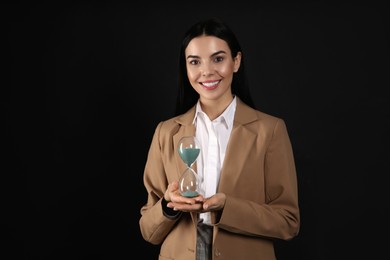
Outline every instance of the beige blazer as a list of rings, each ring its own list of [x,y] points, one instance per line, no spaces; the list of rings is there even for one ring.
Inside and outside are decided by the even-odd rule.
[[[285,124],[282,119],[269,115],[251,108],[237,98],[237,107],[230,139],[227,148],[225,159],[222,168],[218,191],[226,194],[226,204],[218,220],[214,223],[213,244],[213,259],[250,260],[276,260],[273,243],[274,239],[290,240],[298,234],[300,226],[300,216],[298,204],[297,178],[292,148]],[[178,142],[181,137],[187,135],[195,135],[195,128],[192,123],[195,111],[195,106],[186,113],[159,123],[156,128],[149,151],[144,172],[144,183],[147,193],[147,203],[140,209],[141,216],[139,222],[141,233],[145,240],[156,245],[161,244],[159,259],[191,260],[196,258],[196,233],[197,213],[183,213],[180,218],[173,220],[164,216],[162,211],[161,200],[170,182],[178,180],[185,167],[177,151]]]

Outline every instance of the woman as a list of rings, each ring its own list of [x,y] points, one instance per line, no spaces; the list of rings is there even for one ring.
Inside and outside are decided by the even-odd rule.
[[[144,171],[144,184],[148,195],[146,204],[141,208],[140,229],[145,240],[156,245],[161,244],[159,259],[245,259],[276,259],[273,243],[274,239],[290,240],[298,234],[300,225],[297,182],[293,152],[285,124],[283,120],[256,110],[245,82],[245,75],[242,49],[234,34],[222,21],[212,18],[195,24],[185,33],[180,52],[179,90],[175,117],[159,123],[155,130]],[[181,197],[178,187],[178,181],[185,168],[177,150],[179,138],[190,135],[196,136],[200,142],[201,154],[196,163],[196,169],[201,179],[203,193],[195,197]]]

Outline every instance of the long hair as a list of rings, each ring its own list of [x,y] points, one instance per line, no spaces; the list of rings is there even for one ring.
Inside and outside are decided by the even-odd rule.
[[[200,21],[191,26],[184,35],[181,45],[179,57],[178,91],[175,115],[179,115],[185,112],[195,105],[199,98],[199,94],[194,90],[189,81],[187,75],[185,52],[188,45],[191,40],[202,35],[209,36],[215,36],[225,41],[228,45],[231,51],[232,58],[236,57],[238,52],[242,53],[240,68],[237,72],[233,74],[232,87],[231,85],[232,94],[237,96],[245,103],[253,108],[255,108],[254,102],[253,102],[246,79],[244,61],[244,55],[241,47],[235,35],[226,23],[217,18],[211,18],[206,20]]]

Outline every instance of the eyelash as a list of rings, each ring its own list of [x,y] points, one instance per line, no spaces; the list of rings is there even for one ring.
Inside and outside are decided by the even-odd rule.
[[[216,63],[218,63],[223,61],[224,59],[223,57],[217,56],[212,60]],[[197,60],[195,59],[188,62],[192,65],[196,65],[200,63],[199,60]]]

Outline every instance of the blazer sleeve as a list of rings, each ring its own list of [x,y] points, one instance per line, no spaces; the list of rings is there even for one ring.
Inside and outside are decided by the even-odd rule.
[[[164,215],[161,202],[168,185],[163,162],[161,150],[160,135],[163,122],[160,122],[157,126],[152,139],[151,145],[149,149],[146,164],[144,170],[144,183],[147,193],[147,203],[140,209],[141,216],[139,222],[141,233],[144,239],[149,242],[156,245],[162,243],[164,239],[173,227],[177,220],[177,219],[168,218]]]

